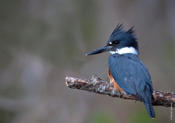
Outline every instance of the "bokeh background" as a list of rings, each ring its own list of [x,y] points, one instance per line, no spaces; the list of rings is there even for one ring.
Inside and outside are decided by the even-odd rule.
[[[131,101],[118,99],[77,90],[68,89],[65,85],[65,76],[73,76],[83,78],[90,78],[91,75],[95,74],[107,81],[107,67],[108,53],[89,57],[85,57],[85,53],[99,47],[103,46],[107,41],[110,34],[118,23],[123,23],[126,29],[135,25],[136,34],[138,38],[140,46],[140,57],[148,67],[152,76],[153,83],[155,90],[170,91],[175,91],[175,15],[175,0],[83,0],[15,0],[1,0],[0,3],[0,123],[122,123],[173,123],[175,120],[175,112],[173,115],[173,120],[170,122],[170,109],[163,107],[155,107],[157,119],[151,120],[148,116],[142,103]]]

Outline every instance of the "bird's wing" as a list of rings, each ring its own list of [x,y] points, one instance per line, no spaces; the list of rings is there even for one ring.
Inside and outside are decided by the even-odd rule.
[[[109,67],[112,75],[115,80],[122,89],[127,93],[133,95],[137,95],[142,98],[146,93],[147,92],[151,93],[152,95],[152,91],[153,91],[151,78],[147,69],[137,56],[128,56],[126,55],[118,56],[113,55],[109,57]]]
[[[153,91],[151,78],[147,69],[137,56],[131,55],[113,55],[109,57],[109,68],[111,73],[113,77],[120,87],[121,88],[128,94],[134,95],[139,99],[144,102],[146,109],[149,115],[154,118],[155,117],[155,113],[153,108],[152,105],[152,93]]]

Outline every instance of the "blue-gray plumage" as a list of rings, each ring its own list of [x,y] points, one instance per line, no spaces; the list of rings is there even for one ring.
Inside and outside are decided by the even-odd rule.
[[[151,78],[147,69],[138,57],[137,55],[132,54],[128,53],[128,54],[119,55],[119,54],[110,55],[109,58],[109,68],[112,75],[117,83],[126,93],[130,95],[134,95],[139,99],[144,102],[145,105],[147,110],[151,117],[155,117],[155,115],[154,111],[152,107],[152,93],[153,91]]]
[[[112,33],[107,43],[104,47],[97,49],[87,54],[88,55],[92,55],[101,53],[107,51],[111,52],[110,53],[108,64],[109,64],[109,70],[108,75],[111,82],[114,83],[114,87],[127,93],[128,94],[136,96],[136,97],[144,103],[147,111],[149,115],[153,118],[155,117],[154,108],[153,110],[152,101],[152,96],[153,88],[151,78],[149,73],[147,69],[138,56],[139,55],[137,39],[134,33],[133,27],[126,31],[124,31],[122,25],[117,25],[117,26]]]

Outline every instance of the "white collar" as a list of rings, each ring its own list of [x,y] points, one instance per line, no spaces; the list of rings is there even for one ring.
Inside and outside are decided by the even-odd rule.
[[[115,53],[120,54],[125,54],[129,53],[133,54],[138,55],[138,51],[133,47],[123,47],[125,48],[116,49],[116,51],[110,51],[111,54],[117,54]]]

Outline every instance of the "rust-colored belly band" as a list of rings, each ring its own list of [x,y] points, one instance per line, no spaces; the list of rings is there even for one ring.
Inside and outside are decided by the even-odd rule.
[[[108,69],[108,76],[110,80],[110,83],[112,83],[115,89],[121,91],[119,92],[123,92],[123,89],[121,88],[120,87],[114,79],[111,73],[110,74],[110,69]]]

